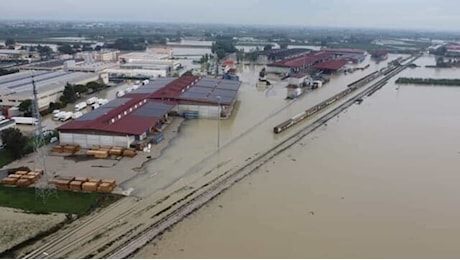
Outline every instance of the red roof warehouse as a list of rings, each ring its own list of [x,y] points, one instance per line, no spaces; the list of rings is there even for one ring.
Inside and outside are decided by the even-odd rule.
[[[76,119],[57,128],[60,134],[61,143],[79,143],[84,149],[96,145],[126,146],[137,140],[141,140],[156,129],[161,127],[162,119],[166,117],[169,112],[175,111],[181,114],[187,111],[196,111],[199,117],[208,117],[217,116],[217,112],[212,115],[200,114],[201,110],[206,111],[220,111],[222,116],[230,113],[238,92],[241,82],[237,81],[206,78],[201,78],[194,76],[185,76],[178,78],[160,78],[104,105]],[[99,140],[112,138],[114,141],[107,145]],[[207,109],[200,109],[205,105]]]

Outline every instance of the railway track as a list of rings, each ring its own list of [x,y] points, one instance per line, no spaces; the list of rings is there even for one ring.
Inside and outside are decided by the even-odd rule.
[[[72,230],[68,233],[63,232],[57,236],[52,238],[52,240],[43,245],[24,256],[23,258],[56,258],[64,254],[76,244],[85,240],[89,237],[95,236],[102,231],[133,212],[136,208],[136,205],[131,203],[132,207],[128,208],[123,214],[117,215],[113,222],[105,223],[102,221],[106,216],[110,215],[121,206],[126,206],[119,204],[124,204],[124,200],[110,205],[109,208],[89,219],[84,223],[85,225],[80,228]],[[84,226],[89,226],[101,220],[101,222],[96,229],[93,228],[86,230]]]
[[[227,176],[217,183],[213,185],[208,189],[170,213],[150,228],[131,239],[124,245],[113,250],[104,256],[106,258],[117,259],[126,258],[130,256],[164,231],[180,221],[188,215],[192,213],[242,179],[274,157],[289,148],[303,138],[352,105],[358,100],[370,95],[385,85],[388,80],[403,70],[420,56],[416,56],[409,62],[405,65],[396,68],[387,74],[385,77],[343,103],[326,114],[322,116],[310,124],[304,127],[284,141],[262,154],[258,156],[248,163]]]

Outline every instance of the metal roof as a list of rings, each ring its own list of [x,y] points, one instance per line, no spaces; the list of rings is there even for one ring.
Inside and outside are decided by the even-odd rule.
[[[331,60],[316,64],[316,65],[313,66],[317,69],[318,69],[337,70],[343,67],[347,62],[346,60],[340,59],[338,60]]]
[[[200,78],[193,76],[183,76],[179,78],[161,78],[140,87],[136,90],[120,98],[115,99],[104,105],[76,119],[57,128],[61,131],[67,131],[78,130],[82,131],[89,130],[107,132],[124,135],[128,134],[133,135],[139,135],[152,128],[159,119],[170,111],[178,103],[182,101],[211,104],[215,105],[219,103],[223,105],[231,104],[235,99],[239,89],[241,82],[237,81],[206,78]]]
[[[51,72],[45,71],[47,72],[33,72],[27,71],[14,74],[9,77],[2,78],[5,76],[0,77],[0,94],[6,94],[27,95],[32,94],[32,79],[31,77],[33,74],[38,93],[57,88],[64,88],[65,84],[68,82],[73,84],[74,83],[89,79],[97,76],[98,75],[93,73],[73,72],[67,72],[61,71]]]

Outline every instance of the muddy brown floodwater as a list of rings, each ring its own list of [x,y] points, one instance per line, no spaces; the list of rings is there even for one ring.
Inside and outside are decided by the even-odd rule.
[[[460,130],[460,87],[434,87],[405,85],[397,87],[394,83],[397,77],[456,77],[460,71],[455,69],[437,70],[420,67],[405,70],[372,96],[365,99],[361,105],[354,105],[319,129],[270,161],[251,175],[172,228],[160,238],[153,241],[133,256],[137,258],[456,258],[460,257],[458,242],[460,231],[459,185],[460,141],[458,134]],[[420,65],[433,64],[433,57],[422,57],[416,63]]]

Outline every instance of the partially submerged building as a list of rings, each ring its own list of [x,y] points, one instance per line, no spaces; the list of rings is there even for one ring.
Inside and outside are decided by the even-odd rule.
[[[199,118],[215,118],[226,117],[231,114],[241,82],[237,81],[208,78],[201,78],[194,76],[185,76],[178,78],[160,78],[145,85],[90,112],[75,120],[58,127],[60,142],[78,144],[85,149],[94,146],[117,146],[130,147],[136,143],[144,140],[151,134],[155,133],[162,125],[169,114],[177,114],[194,113]]]

